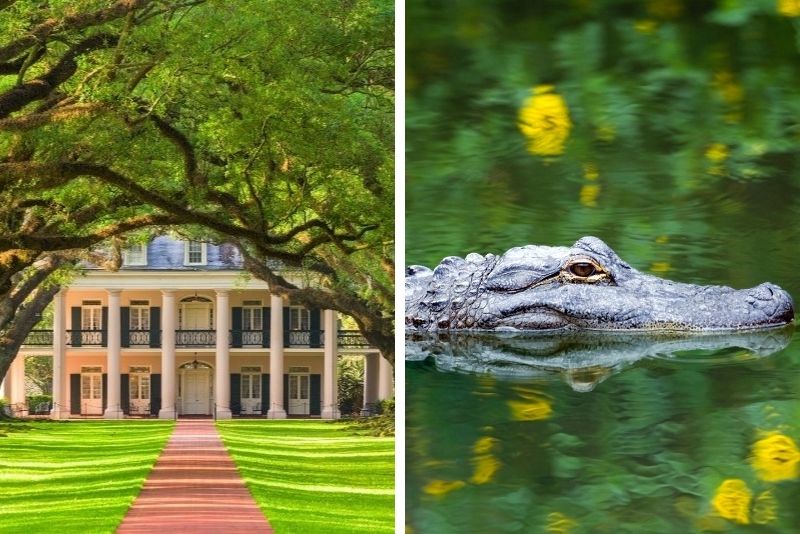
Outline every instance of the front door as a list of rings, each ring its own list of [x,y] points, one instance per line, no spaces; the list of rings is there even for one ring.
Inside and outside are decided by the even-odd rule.
[[[261,395],[261,367],[243,367],[241,377],[241,409],[243,414],[261,413],[261,406],[262,402]]]
[[[85,372],[81,374],[81,414],[86,415],[103,415],[102,396],[102,374],[99,372]]]
[[[308,415],[310,412],[310,374],[289,374],[289,397],[288,414],[293,415]]]
[[[206,415],[210,414],[210,384],[210,369],[186,369],[182,376],[182,413],[188,415]]]
[[[130,375],[130,414],[150,414],[150,375],[149,368],[132,368]]]

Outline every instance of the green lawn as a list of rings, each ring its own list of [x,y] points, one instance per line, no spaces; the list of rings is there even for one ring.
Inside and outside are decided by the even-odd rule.
[[[28,422],[0,422],[0,532],[47,533],[110,533],[114,531],[140,490],[146,477],[165,444],[174,424],[170,421],[107,421],[55,422],[42,421]]]
[[[278,421],[240,420],[218,422],[217,427],[241,474],[262,510],[278,533],[394,532],[394,439],[356,435],[356,431],[344,424],[310,421]]]

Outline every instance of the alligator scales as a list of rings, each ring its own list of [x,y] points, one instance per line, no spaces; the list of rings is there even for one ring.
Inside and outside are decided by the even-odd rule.
[[[631,267],[600,239],[585,236],[570,247],[528,246],[513,248],[501,256],[470,254],[465,258],[447,257],[433,270],[419,266],[408,267],[406,275],[406,328],[412,331],[463,330],[542,330],[566,328],[609,330],[737,330],[778,326],[792,322],[794,317],[793,304],[789,294],[774,284],[764,283],[750,289],[738,290],[723,286],[705,286],[674,282],[645,274]]]

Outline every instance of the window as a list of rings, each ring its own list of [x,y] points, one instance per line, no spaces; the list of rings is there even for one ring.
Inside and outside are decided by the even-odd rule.
[[[185,244],[185,259],[184,263],[187,265],[205,265],[207,262],[207,243],[196,241],[187,241]]]
[[[290,307],[290,330],[310,330],[310,310],[299,307]]]
[[[102,330],[102,307],[100,301],[82,301],[81,330]]]
[[[131,366],[130,368],[129,389],[130,395],[129,397],[131,401],[145,401],[150,399],[150,383],[151,379],[149,366]]]
[[[243,300],[242,317],[242,330],[248,330],[257,331],[262,329],[262,323],[263,319],[262,312],[261,301],[257,300]]]
[[[96,366],[81,366],[81,396],[82,400],[100,400],[102,396],[102,367]]]
[[[130,331],[146,331],[150,329],[150,312],[149,301],[145,300],[132,300],[130,303]]]
[[[261,399],[261,367],[242,367],[241,382],[241,399]]]
[[[147,246],[146,242],[141,244],[133,244],[127,247],[123,251],[123,265],[130,266],[142,266],[147,265]]]

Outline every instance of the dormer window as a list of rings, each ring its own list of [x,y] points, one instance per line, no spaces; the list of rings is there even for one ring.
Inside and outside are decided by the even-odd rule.
[[[185,241],[185,259],[184,261],[185,265],[206,265],[207,261],[207,243],[196,241]]]
[[[122,254],[123,258],[123,266],[143,266],[147,265],[147,246],[146,242],[141,244],[134,244],[129,246],[124,249]]]

